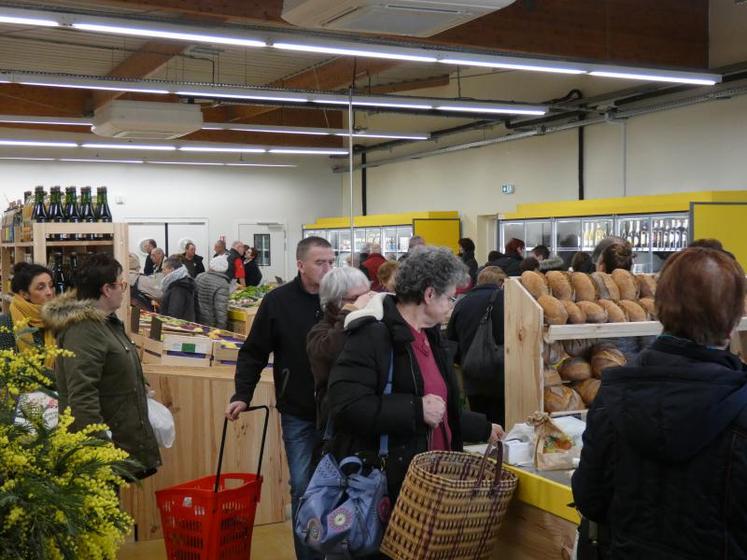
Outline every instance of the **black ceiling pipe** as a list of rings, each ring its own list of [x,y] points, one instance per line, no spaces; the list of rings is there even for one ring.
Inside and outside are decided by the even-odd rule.
[[[366,161],[367,159],[365,151],[361,155],[361,205],[362,215],[365,216],[367,215],[367,172]]]

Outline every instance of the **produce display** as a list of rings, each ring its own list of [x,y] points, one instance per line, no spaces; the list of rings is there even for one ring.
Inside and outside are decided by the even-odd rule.
[[[610,274],[599,272],[591,273],[551,271],[545,274],[528,270],[522,274],[520,280],[525,289],[534,297],[542,308],[545,322],[549,325],[638,322],[656,319],[656,312],[653,298],[656,287],[656,279],[650,275],[634,275],[626,270],[619,269]]]
[[[267,285],[262,285],[260,286],[248,286],[235,291],[229,295],[229,305],[232,307],[252,307],[258,305],[263,296],[272,289]]]
[[[142,335],[145,331],[150,332],[150,327],[153,317],[160,319],[162,323],[162,337],[167,334],[185,334],[201,336],[205,336],[213,340],[221,342],[222,347],[227,348],[238,349],[243,343],[243,338],[233,332],[175,318],[156,314],[151,312],[141,311],[140,318],[140,331]]]

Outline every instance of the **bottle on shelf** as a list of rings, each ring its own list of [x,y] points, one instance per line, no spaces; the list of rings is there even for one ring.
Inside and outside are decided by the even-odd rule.
[[[649,249],[649,238],[648,225],[646,222],[642,222],[640,232],[640,247],[643,249]]]
[[[44,223],[48,221],[48,217],[47,208],[45,204],[45,192],[42,186],[35,187],[34,204],[31,218],[33,222]]]
[[[94,211],[97,222],[102,223],[112,223],[112,217],[108,202],[107,187],[103,186],[97,188],[96,206]],[[108,234],[97,235],[97,239],[110,239],[113,237]]]
[[[72,187],[66,187],[65,191],[65,202],[63,210],[66,222],[71,223],[80,223],[80,217],[77,202],[76,189],[73,185]],[[70,234],[66,237],[71,240],[79,239],[77,234]]]
[[[81,187],[81,197],[79,215],[80,223],[95,223],[96,219],[91,198],[91,186]],[[92,234],[84,234],[79,237],[88,240],[93,239]]]
[[[24,191],[24,203],[22,213],[22,230],[19,241],[24,242],[31,241],[33,232],[32,227],[32,216],[34,205],[33,191]]]
[[[67,289],[68,285],[67,278],[63,268],[63,257],[62,252],[54,252],[54,262],[52,270],[53,274],[53,281],[56,295],[62,294]]]
[[[13,241],[18,242],[22,241],[23,225],[23,218],[24,204],[20,200],[16,202],[16,208],[13,217],[12,231]]]
[[[62,223],[65,221],[63,212],[60,186],[53,186],[50,191],[50,201],[47,218],[49,223]],[[64,238],[61,234],[52,234],[47,237],[51,240],[60,240]]]

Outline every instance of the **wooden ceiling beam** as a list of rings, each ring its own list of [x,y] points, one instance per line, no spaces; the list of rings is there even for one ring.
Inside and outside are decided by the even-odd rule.
[[[420,89],[424,89],[447,86],[450,82],[450,77],[447,73],[446,75],[438,76],[428,78],[402,81],[374,86],[370,89],[370,93],[376,95],[403,92],[414,91]],[[367,89],[364,93],[369,93]]]
[[[282,21],[281,16],[283,1],[278,0],[148,0],[106,0],[105,4],[130,8],[137,6],[146,9],[164,11],[197,16],[208,16],[226,18],[242,18],[254,20],[275,22]]]
[[[2,114],[50,116],[61,116],[80,117],[85,115],[90,109],[90,93],[85,90],[11,84],[0,84],[0,105]]]

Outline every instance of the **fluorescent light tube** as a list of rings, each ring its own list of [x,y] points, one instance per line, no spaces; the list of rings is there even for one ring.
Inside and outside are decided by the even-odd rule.
[[[189,152],[214,152],[237,153],[265,153],[267,150],[263,148],[249,147],[225,147],[195,146],[181,146],[177,150]]]
[[[290,134],[305,135],[324,136],[328,136],[332,134],[332,132],[324,132],[311,129],[307,131],[299,130],[278,129],[243,127],[233,127],[226,129],[231,131],[248,132],[267,133]],[[203,129],[207,129],[204,126]]]
[[[49,120],[43,120],[39,118],[30,117],[26,118],[20,117],[0,117],[0,123],[17,124],[44,124],[49,125],[72,126],[91,126],[93,122],[79,121]]]
[[[226,164],[221,162],[195,162],[173,161],[148,161],[147,163],[151,164],[164,165],[176,165],[211,166],[223,166]]]
[[[329,54],[333,54],[397,60],[432,63],[437,62],[437,58],[434,56],[409,55],[395,52],[387,52],[363,49],[352,48],[332,47],[317,46],[291,43],[277,42],[272,44],[273,47],[284,50]]]
[[[30,161],[55,161],[55,158],[43,157],[22,157],[8,156],[0,157],[0,160],[9,160]]]
[[[109,159],[87,158],[59,158],[58,161],[65,162],[97,163],[112,163],[135,164],[141,164],[145,162],[142,160],[125,160]]]
[[[54,27],[58,27],[61,25],[56,21],[52,20],[32,18],[8,16],[4,16],[0,15],[0,23],[2,23],[35,26]]]
[[[349,155],[347,150],[324,149],[298,148],[271,148],[268,152],[275,154],[298,154],[321,155]]]
[[[583,74],[587,72],[581,69],[545,66],[528,64],[513,63],[487,60],[483,61],[474,60],[452,59],[446,58],[437,61],[440,63],[457,65],[481,67],[505,69],[534,71],[567,74]]]
[[[507,114],[526,115],[545,115],[547,111],[539,109],[525,109],[506,107],[505,108],[485,106],[486,107],[472,106],[450,106],[437,106],[436,110],[447,111],[483,113]]]
[[[631,79],[646,81],[651,81],[671,83],[677,83],[697,85],[713,85],[718,82],[712,79],[698,78],[680,77],[675,75],[669,76],[663,75],[641,74],[635,73],[635,71],[627,72],[591,71],[589,74],[593,76],[600,77]]]
[[[431,137],[428,135],[414,135],[390,133],[372,133],[358,132],[351,135],[354,137],[364,138],[387,139],[418,140],[427,140]],[[347,137],[349,133],[342,132],[338,133],[335,133],[335,136],[342,137]]]
[[[122,86],[111,86],[89,85],[59,83],[39,82],[28,82],[17,82],[22,85],[65,88],[110,91],[155,94],[170,94],[168,90],[144,88],[138,88]]]
[[[260,167],[283,168],[294,168],[298,166],[294,164],[269,164],[247,163],[226,163],[225,165],[229,167]]]
[[[188,32],[181,32],[153,29],[86,23],[75,23],[71,26],[77,30],[144,37],[160,38],[184,41],[250,47],[267,47],[266,42],[259,40],[235,37]]]
[[[73,142],[43,141],[27,140],[0,140],[0,146],[32,147],[50,147],[73,148],[77,148],[80,144]]]
[[[233,94],[223,93],[218,91],[212,92],[178,91],[174,93],[177,95],[192,97],[209,97],[250,100],[301,103],[309,102],[308,98],[294,97],[288,97],[280,95],[276,96],[255,94]]]
[[[357,101],[354,99],[352,104],[355,106],[367,106],[376,107],[397,108],[412,109],[429,110],[433,109],[433,106],[425,104],[419,103],[389,102],[371,101]]]
[[[128,144],[89,143],[85,143],[81,145],[83,148],[104,149],[113,149],[136,150],[170,151],[176,151],[176,146],[160,145],[150,145]]]

